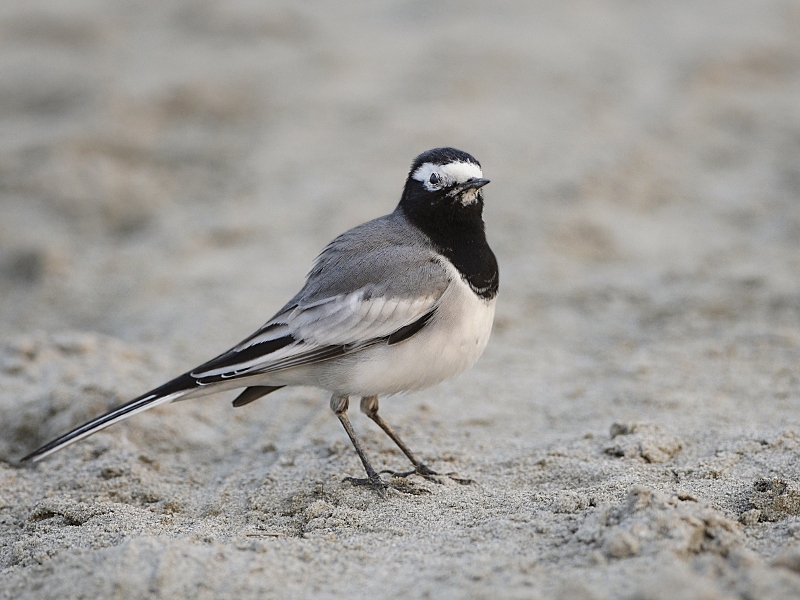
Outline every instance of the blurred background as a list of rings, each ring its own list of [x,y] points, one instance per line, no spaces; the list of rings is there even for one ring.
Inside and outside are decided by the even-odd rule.
[[[800,251],[800,2],[784,0],[753,2],[560,1],[544,2],[326,2],[25,0],[0,5],[0,319],[4,338],[35,331],[82,330],[100,332],[174,356],[182,368],[215,354],[258,327],[298,289],[316,253],[340,231],[395,208],[412,157],[431,147],[450,144],[476,155],[493,184],[485,190],[488,235],[501,263],[501,297],[486,378],[500,365],[530,388],[532,369],[555,378],[553,369],[571,360],[597,371],[611,351],[620,353],[611,370],[628,370],[638,350],[657,340],[723,336],[736,325],[760,333],[798,332]]]

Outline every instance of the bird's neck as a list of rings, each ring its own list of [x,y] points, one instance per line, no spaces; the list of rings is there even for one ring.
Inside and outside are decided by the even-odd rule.
[[[401,211],[411,223],[425,234],[431,241],[436,250],[452,262],[476,294],[488,301],[497,295],[499,278],[497,261],[486,239],[482,216],[483,202],[480,196],[477,201],[469,205],[401,201],[397,210]]]

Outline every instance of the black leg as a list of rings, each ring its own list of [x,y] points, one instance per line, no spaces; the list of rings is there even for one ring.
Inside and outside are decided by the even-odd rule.
[[[414,466],[414,470],[400,473],[391,471],[385,471],[397,477],[404,477],[415,473],[429,480],[438,483],[442,482],[436,478],[439,474],[420,461],[418,457],[412,452],[393,430],[378,414],[379,406],[377,395],[376,396],[362,397],[360,405],[361,411],[377,424],[395,443],[408,458]],[[448,473],[448,477],[459,483],[466,484],[474,483],[471,479],[463,479],[454,477]]]
[[[342,424],[350,439],[363,465],[367,475],[367,479],[351,478],[349,477],[345,479],[356,485],[370,485],[382,498],[386,498],[386,488],[391,487],[402,492],[416,494],[421,492],[408,486],[384,481],[378,474],[371,465],[358,439],[346,414],[349,404],[349,397],[341,395],[335,394],[331,397],[330,406]]]
[[[364,480],[348,479],[354,483],[363,484],[367,483],[371,484],[381,497],[386,497],[385,489],[386,485],[371,465],[358,439],[346,414],[349,404],[349,397],[335,394],[331,397],[330,404],[331,408],[340,421],[348,435],[365,469],[368,479]]]

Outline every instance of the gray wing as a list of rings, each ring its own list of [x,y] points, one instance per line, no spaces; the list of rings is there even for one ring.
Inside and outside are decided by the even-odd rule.
[[[202,385],[235,378],[276,371],[320,361],[351,353],[377,343],[391,343],[405,339],[422,328],[434,314],[450,280],[448,273],[423,235],[397,219],[395,213],[357,227],[338,237],[326,247],[317,259],[302,290],[257,332],[227,352],[189,373]]]

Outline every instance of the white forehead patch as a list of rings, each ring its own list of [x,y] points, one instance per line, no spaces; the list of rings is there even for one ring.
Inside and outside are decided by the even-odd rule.
[[[459,162],[461,161],[440,165],[428,162],[424,163],[412,174],[412,178],[423,183],[424,187],[429,191],[437,190],[451,186],[451,185],[463,183],[474,178],[482,178],[483,174],[481,168],[476,164],[469,162]],[[430,178],[433,173],[436,173],[440,180],[439,184],[433,186],[430,182]]]

